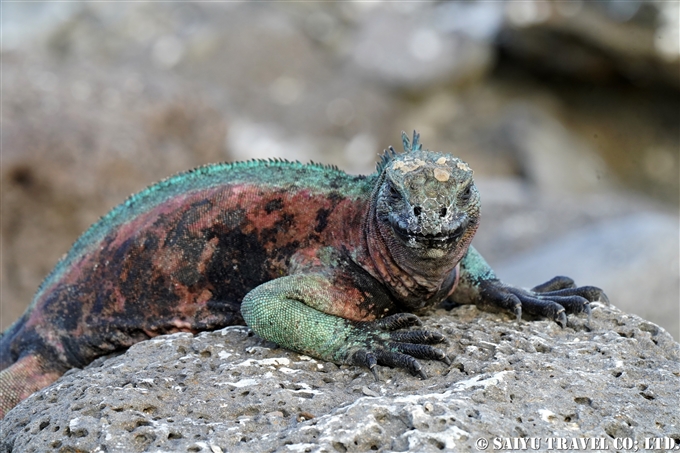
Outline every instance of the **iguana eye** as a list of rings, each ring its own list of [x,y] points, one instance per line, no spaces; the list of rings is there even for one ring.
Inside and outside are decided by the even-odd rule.
[[[397,200],[401,198],[401,195],[397,190],[391,183],[388,187],[389,187],[388,193],[391,198]]]
[[[468,185],[459,196],[460,200],[464,203],[468,203],[470,199],[472,194],[472,185]]]

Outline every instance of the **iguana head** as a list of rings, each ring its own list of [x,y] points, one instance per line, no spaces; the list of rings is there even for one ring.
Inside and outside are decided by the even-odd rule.
[[[381,175],[380,184],[374,193],[378,226],[393,256],[398,259],[401,254],[407,259],[414,257],[419,261],[444,259],[455,264],[460,260],[467,249],[477,228],[479,215],[479,194],[472,178],[473,173],[466,163],[450,155],[422,149],[418,134],[414,131],[413,142],[402,132],[405,153],[397,154],[391,146],[383,155],[378,165],[378,171]]]

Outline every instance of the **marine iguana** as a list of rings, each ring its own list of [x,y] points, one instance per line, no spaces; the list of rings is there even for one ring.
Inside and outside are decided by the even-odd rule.
[[[158,335],[181,331],[195,332],[245,323],[263,338],[289,349],[331,362],[368,367],[377,377],[376,365],[404,368],[416,376],[426,377],[417,359],[431,359],[451,363],[443,351],[433,346],[446,340],[440,333],[406,328],[421,325],[416,315],[444,301],[510,310],[519,318],[523,312],[551,318],[565,327],[568,314],[590,313],[589,302],[607,298],[596,286],[577,287],[569,277],[557,277],[528,291],[502,283],[471,243],[480,221],[480,196],[468,165],[452,155],[424,150],[415,131],[412,141],[402,132],[405,153],[397,154],[391,146],[381,155],[375,174],[353,177],[331,166],[274,160],[207,165],[167,178],[128,198],[87,230],[41,284],[26,312],[0,336],[0,418],[21,400],[54,381],[70,368],[85,366],[96,358]]]

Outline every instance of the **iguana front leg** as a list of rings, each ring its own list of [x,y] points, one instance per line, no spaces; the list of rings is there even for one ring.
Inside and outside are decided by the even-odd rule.
[[[483,308],[488,307],[499,308],[512,311],[519,319],[524,312],[537,316],[552,318],[564,328],[567,322],[567,314],[586,313],[590,318],[590,303],[600,300],[608,304],[608,298],[600,288],[589,286],[577,287],[571,278],[559,276],[529,290],[515,287],[504,283],[497,278],[488,264],[471,245],[461,263],[461,274],[458,287],[451,296],[452,301],[462,304],[475,304]]]
[[[413,374],[424,378],[425,374],[416,359],[431,359],[450,363],[444,352],[429,345],[444,342],[445,338],[440,334],[423,330],[415,331],[404,331],[400,329],[421,324],[416,315],[400,313],[371,321],[352,320],[340,316],[373,318],[370,307],[362,308],[361,298],[335,286],[328,278],[321,274],[304,274],[282,277],[262,284],[246,295],[242,303],[241,310],[244,320],[259,336],[291,350],[336,363],[367,366],[377,378],[376,365],[383,365],[408,369]]]

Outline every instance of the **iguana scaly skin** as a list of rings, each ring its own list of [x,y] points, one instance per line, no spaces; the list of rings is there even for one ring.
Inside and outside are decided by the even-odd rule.
[[[52,382],[70,368],[84,366],[96,358],[157,335],[180,331],[194,332],[246,323],[260,336],[289,349],[328,361],[369,367],[375,374],[376,364],[405,368],[415,375],[425,376],[417,359],[434,359],[449,363],[445,353],[431,345],[445,341],[440,333],[402,328],[421,324],[415,314],[446,300],[508,309],[520,316],[523,311],[552,318],[565,326],[567,313],[589,313],[589,302],[606,297],[595,287],[576,287],[570,279],[560,276],[530,291],[504,285],[470,244],[479,222],[480,200],[469,166],[451,155],[423,150],[415,133],[412,142],[403,134],[405,153],[397,155],[391,147],[382,156],[375,173],[369,176],[350,176],[333,167],[280,161],[256,161],[206,166],[166,179],[129,198],[86,231],[40,286],[29,308],[0,338],[0,416],[34,392]]]

